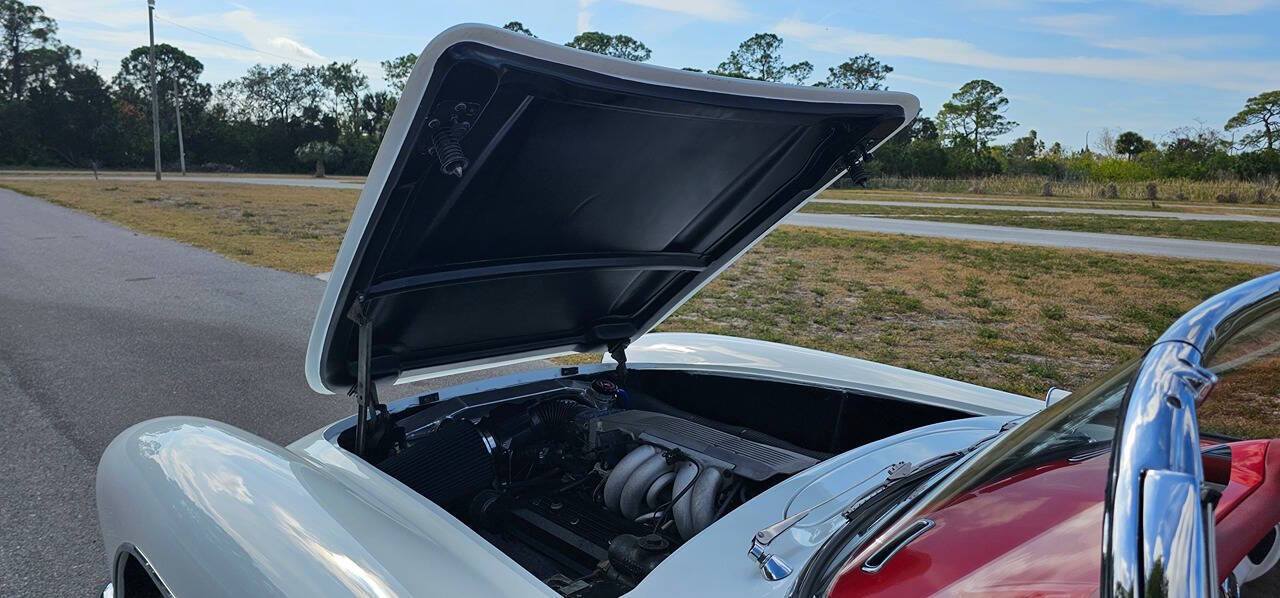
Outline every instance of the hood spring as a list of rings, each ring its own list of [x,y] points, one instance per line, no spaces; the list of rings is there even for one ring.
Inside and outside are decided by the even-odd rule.
[[[428,153],[435,155],[441,165],[441,172],[461,178],[469,163],[460,146],[460,141],[469,131],[472,125],[470,121],[459,117],[473,117],[478,111],[478,105],[473,103],[459,102],[452,107],[452,114],[439,116],[428,121],[427,126],[431,131],[432,146],[428,149]],[[436,111],[445,111],[438,107]]]
[[[469,165],[469,160],[465,157],[458,141],[458,137],[454,134],[453,127],[441,125],[432,132],[432,151],[440,161],[442,173],[461,177],[464,171]]]

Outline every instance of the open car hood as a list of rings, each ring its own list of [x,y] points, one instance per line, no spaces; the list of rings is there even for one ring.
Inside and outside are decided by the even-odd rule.
[[[464,25],[445,30],[426,47],[414,68],[379,149],[337,257],[311,336],[306,361],[307,382],[319,393],[346,391],[355,383],[358,327],[347,315],[359,300],[372,327],[371,360],[374,377],[409,381],[502,363],[572,352],[598,351],[629,342],[653,327],[796,208],[839,176],[849,161],[874,148],[918,113],[918,99],[906,93],[849,91],[758,82],[662,68],[587,53],[488,26]]]

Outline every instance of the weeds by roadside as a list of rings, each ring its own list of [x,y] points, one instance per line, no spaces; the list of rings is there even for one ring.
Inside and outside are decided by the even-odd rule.
[[[1229,180],[1219,181],[1199,181],[1188,179],[1162,179],[1151,181],[1102,182],[1096,181],[1048,181],[1045,177],[1031,176],[993,176],[978,178],[959,178],[951,179],[900,177],[873,177],[868,184],[869,189],[962,194],[1041,196],[1047,181],[1052,196],[1131,200],[1148,200],[1148,185],[1155,184],[1157,200],[1210,203],[1216,202],[1218,195],[1242,197],[1248,201],[1256,198],[1259,189],[1263,190],[1268,203],[1276,203],[1280,190],[1274,182],[1262,184]]]

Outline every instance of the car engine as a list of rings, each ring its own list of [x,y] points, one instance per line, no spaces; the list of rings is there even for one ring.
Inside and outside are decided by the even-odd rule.
[[[377,464],[384,471],[452,513],[562,595],[580,598],[621,595],[637,584],[670,553],[732,509],[787,476],[816,464],[819,459],[797,448],[770,444],[762,434],[747,436],[728,426],[661,407],[661,402],[633,399],[609,380],[601,378],[545,396],[500,404],[477,416],[456,414],[408,433],[403,449]]]

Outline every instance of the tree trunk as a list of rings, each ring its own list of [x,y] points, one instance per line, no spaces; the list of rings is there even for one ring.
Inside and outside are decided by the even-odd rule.
[[[324,162],[320,159],[316,159],[314,178],[325,178],[325,173]]]

